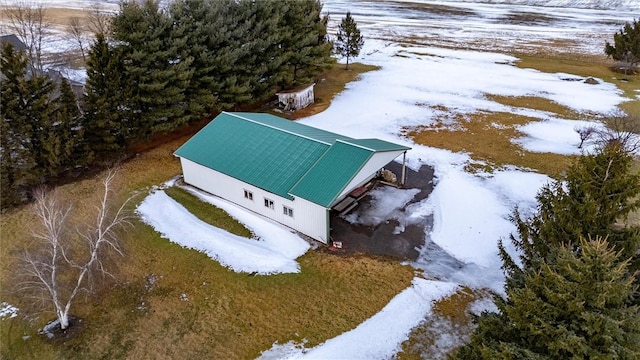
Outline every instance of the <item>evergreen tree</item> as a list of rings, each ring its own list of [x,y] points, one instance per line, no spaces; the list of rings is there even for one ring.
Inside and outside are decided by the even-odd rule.
[[[47,76],[31,75],[27,78],[26,60],[22,58],[22,54],[15,53],[8,45],[3,53],[2,64],[2,71],[7,80],[3,82],[3,89],[6,93],[2,100],[5,104],[2,109],[5,119],[9,122],[10,134],[15,149],[21,153],[28,152],[29,155],[20,156],[19,164],[33,164],[28,171],[31,177],[37,178],[39,182],[43,182],[47,176],[55,175],[58,170],[57,165],[59,161],[56,142],[50,143],[49,136],[55,122],[53,115],[54,110],[53,95],[56,86]],[[28,156],[31,160],[25,161]]]
[[[124,74],[124,61],[119,47],[110,47],[103,34],[96,34],[96,40],[89,51],[87,63],[87,78],[85,89],[84,107],[85,109],[83,129],[84,133],[83,137],[91,151],[98,156],[102,156],[112,153],[122,151],[130,142],[130,129],[134,127],[131,100],[131,85],[127,84]]]
[[[346,57],[346,67],[348,70],[349,60],[352,57],[357,57],[359,54],[361,49],[364,44],[364,40],[360,33],[360,32],[355,21],[351,16],[351,12],[347,12],[346,17],[342,19],[341,23],[338,28],[337,36],[335,44],[335,50],[337,54],[343,57]]]
[[[522,253],[521,260],[524,267],[537,267],[538,262],[547,258],[553,248],[566,243],[567,239],[574,239],[590,236],[607,236],[610,242],[627,257],[632,257],[632,269],[636,271],[639,267],[637,254],[640,244],[640,235],[637,227],[619,226],[617,222],[625,220],[632,211],[640,208],[640,176],[631,172],[634,157],[626,151],[621,143],[613,141],[606,144],[594,154],[583,155],[569,169],[564,181],[558,181],[543,188],[538,195],[538,210],[531,220],[525,220],[516,212],[514,217],[519,237],[511,236],[511,240]],[[522,272],[500,244],[501,251],[509,277],[508,281],[520,282]]]
[[[55,137],[60,140],[61,170],[67,169],[88,164],[91,160],[90,152],[88,148],[88,144],[84,141],[84,133],[82,115],[76,96],[67,80],[64,77],[59,85],[59,95],[56,101],[55,122],[54,127]]]
[[[613,45],[606,41],[604,52],[607,55],[615,60],[628,64],[625,67],[625,74],[627,70],[634,70],[640,62],[640,20],[634,20],[633,23],[626,23],[622,30],[614,34],[613,41]]]
[[[635,358],[640,355],[638,319],[638,265],[640,234],[637,227],[624,226],[627,215],[639,207],[640,177],[631,173],[632,156],[626,151],[621,141],[610,141],[602,146],[595,154],[583,155],[568,171],[564,182],[558,181],[542,189],[538,196],[538,212],[529,220],[523,220],[517,212],[514,217],[519,234],[510,238],[521,252],[519,265],[510,257],[500,243],[500,251],[507,277],[506,286],[507,299],[496,297],[499,313],[483,313],[476,321],[478,326],[469,344],[460,349],[456,357],[463,359],[486,358],[556,359],[573,358]],[[598,236],[594,241],[580,240],[591,236]],[[625,319],[632,319],[634,324],[627,323]]]
[[[189,121],[196,121],[209,116],[214,110],[221,110],[217,102],[217,95],[221,88],[217,73],[215,58],[218,56],[218,44],[223,43],[226,36],[224,26],[224,13],[228,1],[216,1],[212,2],[197,0],[177,0],[172,3],[170,10],[174,25],[172,29],[172,37],[182,37],[186,40],[180,51],[183,58],[192,58],[192,66],[193,74],[185,90],[185,115]]]
[[[254,49],[252,36],[256,33],[251,31],[255,17],[251,16],[254,9],[249,6],[251,1],[241,0],[232,2],[224,13],[224,27],[225,31],[223,41],[217,45],[216,51],[220,52],[214,60],[216,68],[219,70],[217,80],[222,85],[217,95],[221,109],[229,109],[237,105],[250,102],[252,98],[252,82],[256,78],[252,74],[259,73],[253,69],[251,50]]]
[[[239,6],[239,15],[246,18],[251,25],[242,34],[246,40],[242,47],[242,51],[238,66],[239,74],[250,87],[252,101],[270,96],[275,92],[278,83],[282,82],[286,72],[284,64],[287,60],[287,54],[282,45],[282,39],[287,29],[280,28],[281,20],[286,9],[291,5],[287,2],[273,1],[240,1]]]
[[[185,115],[184,94],[192,74],[190,67],[193,58],[182,56],[180,49],[185,46],[184,38],[171,38],[172,20],[166,12],[159,7],[158,2],[151,0],[147,0],[140,4],[134,1],[121,3],[120,13],[114,18],[112,24],[114,40],[122,42],[125,69],[126,83],[133,85],[132,94],[134,118],[138,120],[130,129],[133,139],[146,138],[157,132],[170,131],[186,123],[189,119]]]
[[[79,119],[79,111],[65,109],[65,102],[73,101],[69,86],[66,81],[56,97],[56,87],[52,80],[46,76],[32,75],[27,76],[27,60],[22,53],[16,53],[10,45],[4,45],[2,51],[1,70],[3,75],[0,86],[0,117],[2,124],[0,138],[2,155],[2,208],[26,201],[29,189],[39,183],[43,183],[54,177],[58,176],[67,164],[72,151],[70,147],[73,143],[70,139],[71,127],[79,127],[71,123]]]
[[[628,272],[628,262],[621,259],[620,253],[613,250],[605,239],[586,240],[581,239],[576,250],[569,246],[560,246],[552,250],[552,261],[543,260],[538,270],[530,268],[525,271],[523,287],[507,288],[507,301],[498,301],[499,313],[484,314],[480,317],[479,326],[470,343],[457,351],[456,357],[462,359],[532,359],[607,358],[634,359],[640,356],[640,312],[638,306],[629,304],[629,300],[637,289],[634,283],[635,274]]]
[[[57,136],[61,134],[56,130],[57,120],[55,115],[56,105],[56,100],[52,97],[57,85],[49,78],[45,76],[31,77],[26,83],[27,88],[31,96],[28,112],[29,111],[32,132],[30,135],[29,147],[36,160],[36,166],[35,170],[40,178],[40,182],[43,183],[48,179],[57,176],[61,169],[64,160],[62,139]]]
[[[1,124],[0,133],[0,161],[2,208],[8,207],[21,203],[25,199],[28,188],[35,183],[37,176],[34,171],[35,165],[35,159],[28,146],[28,136],[32,131],[27,109],[26,73],[28,60],[24,54],[15,52],[13,46],[5,43],[2,47],[2,56],[0,60],[0,71],[3,75],[0,79],[0,120]]]
[[[312,81],[323,71],[327,69],[333,61],[331,57],[332,45],[328,40],[326,28],[329,16],[321,16],[322,4],[317,0],[306,0],[304,1],[291,1],[287,3],[288,7],[282,18],[281,31],[283,35],[283,42],[279,49],[285,56],[285,67],[283,73],[284,77],[279,84],[283,88]]]

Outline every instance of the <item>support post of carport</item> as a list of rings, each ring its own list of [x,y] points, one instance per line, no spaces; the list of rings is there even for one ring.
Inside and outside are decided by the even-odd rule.
[[[406,151],[404,151],[403,154],[402,175],[401,173],[401,186],[403,186],[405,185],[406,167]]]

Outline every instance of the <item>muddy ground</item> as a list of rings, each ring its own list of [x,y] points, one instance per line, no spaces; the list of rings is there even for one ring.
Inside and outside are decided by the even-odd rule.
[[[431,228],[432,222],[432,217],[427,217],[424,223],[406,225],[405,230],[399,233],[394,233],[399,224],[398,220],[389,220],[374,226],[369,226],[349,223],[336,212],[331,213],[331,236],[334,242],[342,242],[342,249],[329,248],[331,253],[339,255],[349,255],[360,254],[382,256],[397,260],[415,261],[419,254],[418,249],[425,245],[425,229]],[[426,198],[433,191],[433,169],[428,166],[422,166],[417,172],[407,168],[405,189],[415,188],[421,190],[400,210],[404,212],[407,205],[418,202]],[[367,211],[371,197],[368,195],[359,201],[360,205],[351,212],[358,212]],[[393,162],[384,167],[399,175],[401,171],[401,164]]]

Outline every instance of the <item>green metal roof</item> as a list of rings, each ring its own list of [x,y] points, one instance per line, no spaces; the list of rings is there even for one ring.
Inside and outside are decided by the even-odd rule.
[[[291,190],[290,193],[328,208],[331,204],[370,158],[374,152],[345,142],[337,141],[300,180]]]
[[[293,121],[285,119],[266,113],[249,113],[237,112],[231,114],[266,126],[270,126],[286,132],[292,133],[297,136],[305,137],[311,140],[322,142],[328,145],[332,145],[336,139],[354,140],[348,137],[309,126]]]
[[[247,118],[241,118],[229,113],[222,113],[178,149],[174,154],[286,198],[291,198],[289,191],[327,149],[329,145],[302,137],[268,126],[261,126]],[[286,122],[291,121],[280,119]]]
[[[293,199],[292,195],[303,198],[323,206],[328,207],[343,190],[375,152],[394,151],[406,151],[408,147],[376,139],[368,139],[358,140],[312,127],[264,113],[231,113],[223,112],[179,148],[174,154],[285,198]]]

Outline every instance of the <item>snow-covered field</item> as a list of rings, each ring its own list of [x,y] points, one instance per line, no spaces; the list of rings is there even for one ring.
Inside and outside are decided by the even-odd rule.
[[[515,140],[527,150],[565,154],[578,153],[579,136],[574,130],[580,119],[570,120],[556,118],[552,113],[505,106],[489,99],[486,94],[543,97],[580,112],[607,114],[625,99],[616,87],[602,79],[595,85],[565,80],[572,74],[550,74],[512,66],[516,58],[500,52],[518,48],[524,51],[546,48],[559,41],[567,44],[569,53],[600,54],[605,40],[640,11],[640,2],[633,0],[559,0],[513,0],[510,5],[472,1],[409,0],[393,1],[325,0],[325,8],[332,16],[331,28],[347,10],[351,10],[366,39],[365,47],[357,61],[380,66],[381,70],[365,74],[334,99],[327,111],[300,121],[306,124],[353,137],[376,137],[411,146],[407,161],[413,169],[427,164],[435,169],[435,189],[427,199],[411,206],[406,222],[415,222],[428,217],[433,218],[421,256],[412,266],[423,271],[428,280],[416,277],[411,287],[399,294],[379,313],[356,328],[310,350],[297,343],[276,344],[262,354],[264,359],[301,358],[389,358],[396,354],[414,326],[430,315],[433,302],[448,296],[462,286],[502,292],[504,280],[497,252],[497,242],[515,230],[508,217],[517,205],[525,215],[534,209],[537,190],[551,179],[547,176],[514,167],[503,168],[492,173],[470,174],[463,169],[472,161],[468,155],[419,145],[402,135],[402,128],[432,124],[437,114],[433,107],[438,106],[463,115],[481,111],[514,113],[540,119],[519,129],[528,136]],[[198,196],[224,209],[250,228],[259,240],[242,239],[202,223],[157,188],[137,209],[143,219],[172,241],[201,250],[232,270],[265,274],[300,271],[295,259],[309,249],[308,244],[281,226],[248,214],[232,205],[203,194]],[[384,217],[394,212],[381,199],[374,210]],[[491,308],[491,302],[477,302],[475,311]],[[70,1],[52,0],[58,6],[68,6]],[[543,7],[535,4],[551,4],[575,7]],[[72,2],[73,8],[93,1]],[[470,51],[468,44],[487,52]]]
[[[368,37],[388,41],[461,48],[470,48],[523,53],[537,51],[547,51],[567,53],[601,54],[606,40],[626,22],[631,21],[640,14],[640,1],[636,0],[487,0],[483,1],[465,0],[410,0],[388,1],[344,0],[324,1],[324,8],[334,21],[332,25],[337,27],[338,21],[347,11],[351,11],[354,18]]]

